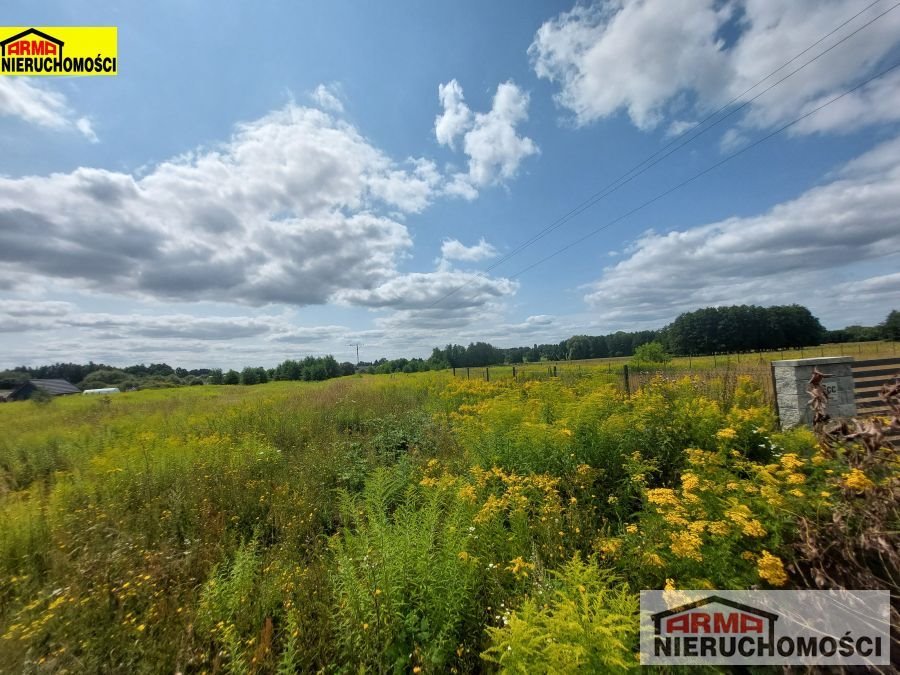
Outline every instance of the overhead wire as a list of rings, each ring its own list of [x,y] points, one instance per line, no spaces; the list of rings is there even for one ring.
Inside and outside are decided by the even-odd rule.
[[[508,278],[514,279],[537,266],[570,249],[602,231],[691,183],[721,166],[795,125],[848,95],[900,67],[900,60],[889,67],[870,77],[858,84],[769,133],[763,136],[687,179],[649,199],[632,209],[588,233],[530,265],[521,269]]]
[[[634,166],[525,241],[465,282],[423,308],[431,309],[472,283],[479,277],[483,277],[553,231],[559,228],[667,158],[679,150],[743,109],[772,89],[807,67],[899,6],[900,2],[896,3],[857,28],[783,77],[728,112],[710,125],[700,129],[704,125],[776,74],[847,25],[881,1],[876,0],[850,17],[744,91],[692,126],[678,134],[662,147]],[[684,138],[699,129],[698,133]]]

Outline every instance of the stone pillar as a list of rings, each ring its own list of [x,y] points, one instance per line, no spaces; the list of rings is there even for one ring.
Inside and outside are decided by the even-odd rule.
[[[853,357],[820,357],[814,358],[773,361],[771,365],[776,397],[776,407],[782,428],[786,429],[803,424],[812,425],[812,412],[808,404],[809,398],[806,388],[815,367],[821,372],[831,376],[824,379],[823,383],[829,396],[827,411],[832,418],[848,418],[856,415],[853,377],[851,367]]]

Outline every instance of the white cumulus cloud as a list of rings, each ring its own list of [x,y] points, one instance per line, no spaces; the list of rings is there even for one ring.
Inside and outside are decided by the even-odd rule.
[[[807,305],[833,327],[869,320],[880,305],[885,316],[898,299],[900,276],[891,272],[900,261],[900,166],[900,139],[893,139],[850,163],[831,182],[818,186],[757,216],[729,219],[684,230],[662,233],[648,232],[636,241],[626,258],[604,270],[601,278],[590,287],[585,299],[598,310],[601,318],[618,325],[640,322],[661,325],[683,311],[711,305],[744,303],[775,304],[799,302]]]
[[[439,143],[454,147],[457,138],[462,137],[462,150],[468,158],[468,171],[454,174],[445,189],[446,193],[470,199],[474,198],[482,187],[507,181],[515,177],[523,160],[540,151],[532,139],[519,134],[517,126],[528,119],[529,95],[511,81],[498,85],[490,111],[483,113],[473,113],[464,102],[462,88],[455,79],[444,85],[439,85],[439,95],[444,111],[435,121],[435,134]]]
[[[496,249],[482,237],[477,244],[470,246],[466,246],[456,239],[446,239],[442,242],[441,249],[441,257],[446,260],[477,261],[494,257],[497,255]]]
[[[640,129],[650,129],[667,120],[672,130],[683,128],[678,118],[688,113],[702,115],[734,99],[743,103],[762,90],[749,88],[864,8],[854,0],[670,0],[664,3],[645,0],[615,0],[591,5],[580,4],[541,25],[529,50],[536,73],[560,86],[555,99],[583,125],[624,111]],[[751,128],[767,128],[789,121],[872,73],[900,42],[900,11],[892,11],[750,104],[741,124]],[[848,131],[870,124],[900,119],[900,97],[897,77],[877,82],[847,97],[826,112],[809,118],[793,132]],[[876,5],[766,82],[770,85],[890,7]]]
[[[27,78],[13,77],[1,77],[0,82],[0,115],[18,118],[37,126],[58,131],[76,130],[91,142],[97,142],[98,138],[92,127],[91,121],[86,117],[77,115],[71,108],[65,95]]]

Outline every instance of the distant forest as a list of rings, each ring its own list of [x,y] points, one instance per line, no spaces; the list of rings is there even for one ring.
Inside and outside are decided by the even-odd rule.
[[[873,327],[853,326],[828,332],[806,307],[795,305],[764,307],[748,305],[722,307],[712,307],[681,314],[670,324],[662,329],[632,332],[621,331],[601,336],[576,335],[558,343],[536,344],[530,347],[498,348],[483,342],[473,343],[468,346],[448,345],[444,348],[435,348],[427,362],[453,367],[469,367],[522,362],[553,361],[632,356],[638,346],[651,342],[660,342],[668,353],[679,356],[773,350],[831,343],[900,339],[900,312],[894,310],[881,325]]]
[[[637,346],[656,341],[671,355],[692,355],[773,350],[822,344],[882,340],[900,340],[900,311],[893,310],[879,326],[852,326],[828,332],[806,307],[795,305],[764,307],[749,305],[705,308],[682,314],[663,329],[631,332],[620,331],[600,336],[576,335],[557,343],[507,348],[500,348],[484,342],[475,342],[466,346],[454,344],[434,348],[429,359],[416,358],[382,359],[371,362],[339,363],[331,356],[287,360],[273,368],[247,366],[241,370],[201,369],[188,370],[163,364],[138,365],[121,368],[91,362],[87,364],[61,363],[33,368],[23,366],[0,373],[0,389],[11,388],[30,378],[63,378],[85,389],[112,386],[122,389],[167,387],[206,384],[255,384],[275,380],[318,381],[355,373],[415,372],[456,367],[475,367],[514,363],[632,356]]]

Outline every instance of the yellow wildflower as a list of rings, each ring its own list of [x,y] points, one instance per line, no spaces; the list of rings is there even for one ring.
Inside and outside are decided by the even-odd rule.
[[[796,473],[792,473],[787,476],[787,484],[802,484],[806,482],[806,477],[802,474]]]
[[[700,485],[700,480],[696,474],[689,472],[687,472],[682,475],[682,484],[683,490],[688,491],[696,489]]]
[[[662,559],[658,554],[654,553],[644,553],[643,560],[646,564],[657,567],[662,567],[664,563]]]
[[[753,537],[762,537],[766,535],[766,531],[758,520],[754,519],[748,521],[743,525],[742,530],[745,535]]]
[[[510,561],[511,565],[507,567],[508,571],[512,572],[512,574],[518,578],[524,578],[528,577],[528,570],[534,568],[534,564],[524,561],[522,557],[518,556]]]
[[[664,590],[667,591],[672,591],[676,590],[676,586],[674,580],[671,578],[667,578],[665,582]]]
[[[802,467],[804,465],[804,461],[799,458],[797,454],[793,453],[787,453],[780,458],[780,463],[783,468],[787,470],[791,470]]]
[[[626,532],[629,534],[633,534],[637,533],[638,529],[637,525],[633,524],[630,524],[626,526]]]
[[[690,531],[696,534],[702,534],[705,530],[707,526],[707,521],[701,520],[696,521],[692,522],[688,525]]]
[[[843,482],[846,487],[860,491],[862,491],[873,488],[876,485],[865,475],[867,474],[856,468],[854,468],[848,473],[843,474]]]
[[[718,536],[722,536],[727,535],[730,529],[728,524],[723,521],[714,521],[709,524],[708,528],[711,534]]]
[[[466,485],[458,490],[458,496],[463,500],[472,503],[476,500],[476,494],[474,486],[470,485]]]
[[[758,562],[758,572],[760,577],[774,586],[782,586],[787,582],[788,578],[781,560],[777,557],[764,550]]]
[[[716,433],[717,439],[725,441],[734,439],[737,435],[736,430],[730,427],[727,427],[720,430]]]
[[[614,538],[602,538],[595,542],[595,548],[605,555],[614,556],[619,550],[622,544],[621,540]]]
[[[702,544],[701,538],[696,534],[692,532],[680,532],[670,534],[671,543],[670,547],[673,553],[679,557],[691,559],[700,562],[702,561],[702,555],[699,550]]]
[[[655,488],[647,491],[647,499],[652,504],[660,506],[678,506],[679,502],[677,497],[672,489],[666,488]]]

